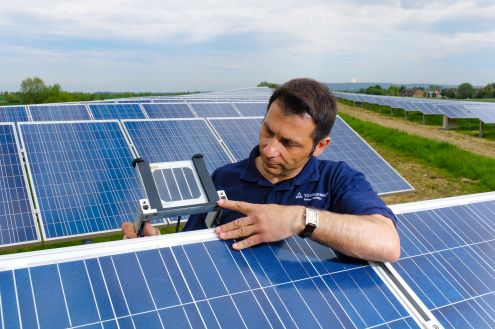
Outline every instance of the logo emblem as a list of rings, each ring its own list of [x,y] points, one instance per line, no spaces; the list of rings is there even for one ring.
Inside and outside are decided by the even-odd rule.
[[[302,199],[303,197],[300,191],[296,196],[295,198],[298,199]]]

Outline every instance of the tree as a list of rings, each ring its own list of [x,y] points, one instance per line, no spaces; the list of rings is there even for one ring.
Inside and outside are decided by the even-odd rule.
[[[386,94],[390,96],[399,96],[400,94],[400,87],[393,85],[391,85],[387,90]]]
[[[448,88],[446,89],[442,89],[441,94],[443,97],[450,98],[455,98],[456,96],[456,90],[453,88]]]
[[[21,82],[21,99],[23,103],[28,104],[41,103],[43,100],[47,88],[43,80],[37,77],[32,78],[27,78]]]
[[[461,99],[472,98],[474,93],[474,89],[472,85],[469,83],[465,82],[460,84],[457,89],[457,98]]]
[[[377,95],[383,95],[383,90],[381,86],[377,84],[378,85],[368,87],[365,92],[366,94]]]
[[[257,86],[258,87],[268,87],[274,89],[279,87],[279,84],[265,81],[260,82]]]

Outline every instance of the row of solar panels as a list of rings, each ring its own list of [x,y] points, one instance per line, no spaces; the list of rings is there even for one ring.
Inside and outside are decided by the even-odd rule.
[[[43,239],[47,241],[74,238],[88,237],[118,231],[122,223],[133,219],[137,208],[137,201],[143,197],[131,162],[136,157],[141,157],[150,163],[187,160],[197,153],[203,153],[209,171],[229,163],[246,158],[251,150],[257,143],[262,117],[234,118],[190,118],[92,121],[52,122],[21,122],[16,125],[21,138],[19,144],[14,124],[1,124],[0,145],[0,224],[0,246],[5,247],[40,241],[29,190],[33,193]],[[395,193],[412,190],[411,186],[339,117],[331,134],[332,144],[320,158],[342,161],[363,172],[376,191],[381,194]],[[26,162],[29,175],[30,189],[24,168],[23,157]]]
[[[264,116],[267,106],[267,102],[244,102],[224,103],[220,102],[210,103],[176,103],[145,103],[139,104],[135,103],[121,104],[64,104],[42,105],[18,106],[6,106],[0,107],[0,122],[52,121],[88,120],[131,119],[164,118],[182,118],[232,116]]]
[[[259,102],[257,101],[266,102],[269,98],[274,90],[266,87],[255,87],[253,88],[241,88],[237,89],[211,92],[197,93],[179,96],[157,96],[141,97],[125,98],[111,99],[100,101],[80,102],[83,103],[149,103],[174,102]]]
[[[376,104],[393,108],[402,109],[407,112],[421,112],[425,115],[443,115],[452,119],[459,119],[463,118],[478,119],[483,122],[490,124],[495,123],[495,103],[468,102],[446,101],[427,99],[421,99],[397,97],[373,95],[355,94],[351,93],[335,92],[336,96],[340,98],[356,102],[365,103]]]
[[[95,246],[83,246],[47,251],[35,254],[0,256],[0,322],[4,328],[233,328],[427,328],[495,328],[495,193],[482,194],[401,205],[392,208],[399,218],[398,228],[402,243],[400,260],[390,264],[371,264],[337,258],[333,251],[308,239],[291,237],[279,242],[263,245],[238,252],[231,249],[231,241],[219,241],[212,231],[191,232],[143,239],[116,241]]]

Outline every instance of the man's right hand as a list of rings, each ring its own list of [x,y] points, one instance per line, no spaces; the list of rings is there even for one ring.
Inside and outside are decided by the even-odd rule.
[[[138,237],[135,230],[134,225],[133,223],[129,222],[125,222],[122,224],[122,228],[123,234],[124,234],[123,239],[129,239],[136,238]],[[147,236],[153,236],[160,235],[160,231],[158,228],[154,228],[149,222],[147,222],[144,227],[144,235]]]

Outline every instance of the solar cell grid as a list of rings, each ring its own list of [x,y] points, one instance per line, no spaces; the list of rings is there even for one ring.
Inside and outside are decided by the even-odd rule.
[[[138,182],[131,164],[133,157],[117,121],[87,121],[85,122],[36,123],[21,124],[20,129],[31,178],[33,183],[33,190],[40,213],[43,235],[46,240],[93,235],[110,231],[120,230],[121,223],[135,217],[136,203],[142,196]]]
[[[377,193],[382,194],[412,190],[410,184],[406,181],[354,131],[338,116],[331,133],[331,144],[327,148],[320,156],[321,159],[327,159],[335,161],[344,161],[352,167],[364,173],[367,179]]]
[[[83,120],[89,120],[91,119],[85,105],[80,105],[74,104],[66,105],[58,104],[56,105],[33,105],[29,106],[29,108],[33,121],[60,121]]]
[[[254,118],[209,118],[208,120],[221,137],[237,161],[243,160],[248,157],[251,150],[258,144],[259,136],[259,131],[262,121],[262,117],[256,117]]]
[[[267,107],[268,103],[264,102],[260,103],[247,102],[245,103],[233,103],[233,104],[239,111],[243,116],[263,116],[265,115],[267,111]]]
[[[20,158],[17,140],[13,124],[0,124],[0,249],[25,244],[36,243],[40,241],[37,224],[33,212],[32,202],[28,193],[26,180],[24,174],[24,170]]]
[[[191,236],[183,234],[169,240],[166,247],[160,241],[167,241],[167,237],[160,237],[152,242],[162,247],[149,247],[136,252],[124,243],[118,242],[112,255],[95,256],[64,262],[59,259],[37,266],[6,267],[0,260],[0,286],[2,293],[2,321],[14,327],[38,322],[41,328],[76,327],[99,328],[119,324],[120,328],[166,327],[181,328],[316,328],[358,328],[401,325],[419,328],[370,266],[365,263],[347,263],[336,259],[332,251],[309,240],[290,238],[279,243],[266,244],[239,252],[233,251],[228,242],[202,238],[198,241],[191,241]],[[212,235],[211,231],[197,236]],[[189,239],[190,243],[176,243]],[[23,302],[8,303],[17,299]],[[28,264],[37,264],[32,259]]]
[[[477,200],[459,205],[458,199],[451,202],[451,206],[446,205],[435,209],[401,213],[398,217],[401,224],[398,228],[401,238],[401,259],[392,265],[423,302],[432,312],[445,328],[492,328],[495,324],[495,235],[495,194],[492,193],[492,200],[483,201]]]
[[[204,119],[155,119],[153,120],[124,120],[123,123],[130,137],[138,152],[140,157],[151,163],[187,160],[191,160],[193,155],[199,153],[203,154],[208,169],[211,173],[217,168],[231,162],[229,157],[211,131]]]
[[[164,103],[158,104],[152,103],[154,104],[143,104],[143,107],[147,113],[149,118],[191,118],[195,116],[187,104],[183,103]]]
[[[141,109],[139,104],[122,104],[90,104],[89,107],[93,115],[96,120],[115,119],[120,119],[118,120],[127,119],[141,119],[145,118],[145,116]]]
[[[239,114],[234,108],[231,103],[213,103],[189,103],[199,117],[226,117],[239,116]]]
[[[1,106],[0,109],[0,122],[20,122],[29,121],[28,115],[25,106]]]

